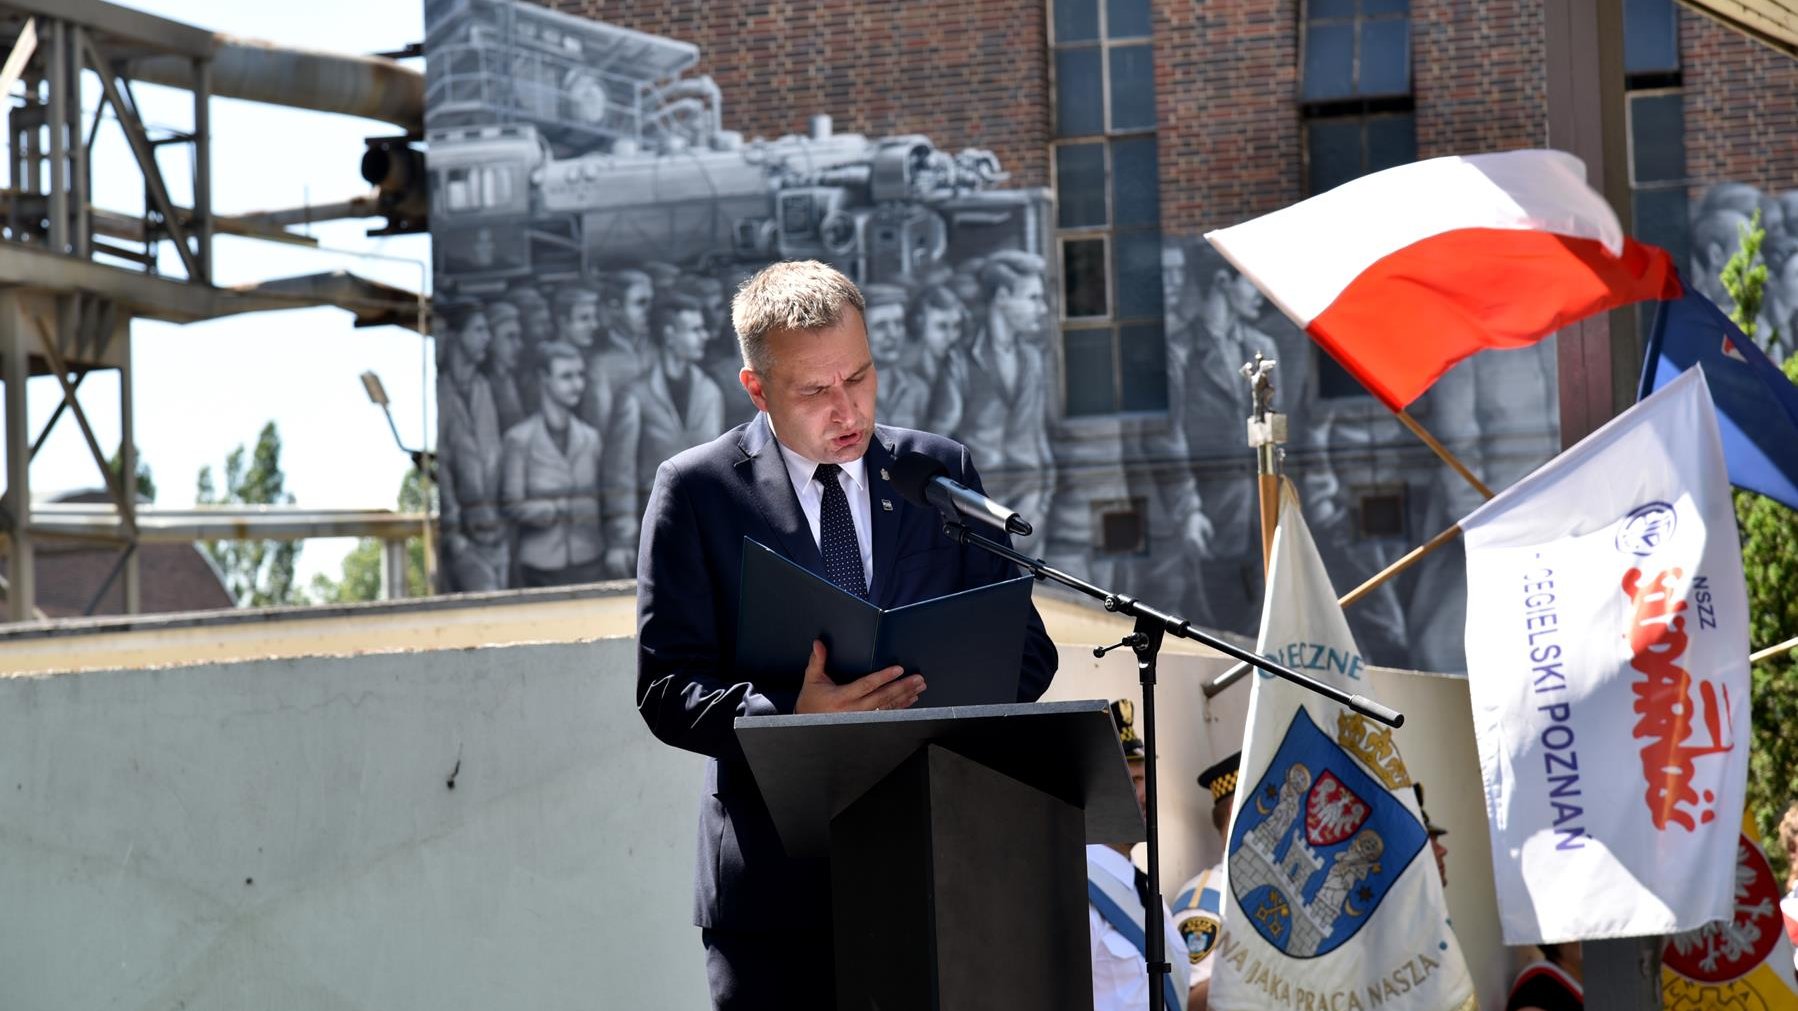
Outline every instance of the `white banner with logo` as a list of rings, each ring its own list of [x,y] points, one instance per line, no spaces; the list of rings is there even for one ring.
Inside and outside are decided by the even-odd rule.
[[[1260,675],[1254,680],[1241,768],[1227,847],[1222,935],[1215,950],[1209,1007],[1223,1011],[1270,1008],[1382,1008],[1397,1011],[1456,1011],[1475,1007],[1473,984],[1447,915],[1439,871],[1419,814],[1410,775],[1391,730],[1298,685]],[[1283,494],[1257,649],[1260,653],[1341,688],[1366,695],[1368,674],[1290,487]]]
[[[1737,530],[1711,397],[1700,372],[1691,370],[1462,520],[1468,579],[1466,652],[1505,940],[1513,944],[1675,933],[1730,917],[1747,766],[1749,706],[1747,604]]]

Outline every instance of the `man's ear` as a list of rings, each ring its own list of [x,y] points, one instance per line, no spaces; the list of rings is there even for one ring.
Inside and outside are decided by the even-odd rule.
[[[757,409],[763,412],[768,410],[761,376],[751,368],[745,367],[739,371],[739,381]]]

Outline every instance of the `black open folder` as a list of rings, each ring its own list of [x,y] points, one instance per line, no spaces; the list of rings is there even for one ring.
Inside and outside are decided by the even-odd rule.
[[[1016,702],[1025,629],[1030,603],[1031,579],[1027,575],[883,611],[746,536],[740,577],[736,668],[750,676],[804,671],[814,639],[823,641],[827,650],[826,671],[837,683],[845,683],[895,664],[923,675],[927,687],[917,706],[991,705]]]

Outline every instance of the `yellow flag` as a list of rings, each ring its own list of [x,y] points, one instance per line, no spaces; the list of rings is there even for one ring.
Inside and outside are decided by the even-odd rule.
[[[1666,1011],[1798,1011],[1798,983],[1794,969],[1794,948],[1787,936],[1779,906],[1781,893],[1751,818],[1746,817],[1738,846],[1733,919],[1671,937],[1663,952],[1663,1000]]]

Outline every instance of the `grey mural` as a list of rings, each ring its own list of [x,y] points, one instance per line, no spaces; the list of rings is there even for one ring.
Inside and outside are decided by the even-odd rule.
[[[682,76],[699,58],[694,46],[505,0],[431,0],[427,5],[427,117],[440,355],[440,435],[446,589],[474,590],[583,581],[632,573],[642,497],[660,461],[751,416],[728,319],[728,294],[760,266],[778,259],[813,257],[830,261],[861,283],[869,300],[868,324],[882,379],[880,414],[890,423],[933,428],[994,449],[984,460],[994,488],[1034,515],[1046,515],[1055,478],[1047,426],[1045,192],[999,189],[1001,167],[987,151],[944,152],[922,136],[869,137],[833,133],[828,116],[813,116],[808,135],[747,140],[722,126],[723,96],[708,78]]]
[[[1740,247],[1740,229],[1747,225],[1758,209],[1767,234],[1761,252],[1769,272],[1755,340],[1777,364],[1792,354],[1795,346],[1794,328],[1798,326],[1798,189],[1774,196],[1742,183],[1722,183],[1707,190],[1692,211],[1689,266],[1685,272],[1695,286],[1726,311],[1733,310],[1734,303],[1718,279],[1723,266]]]
[[[1250,392],[1238,369],[1257,352],[1278,360],[1275,405],[1292,419],[1287,463],[1338,588],[1354,585],[1471,508],[1470,493],[1377,404],[1318,358],[1310,342],[1198,238],[1163,240],[1167,412],[1064,418],[1065,384],[1047,191],[1004,187],[1004,168],[985,150],[942,151],[924,136],[867,137],[836,132],[817,114],[804,135],[746,139],[725,127],[725,98],[708,78],[687,75],[699,56],[695,46],[506,0],[427,0],[427,113],[437,294],[444,589],[466,591],[587,581],[632,573],[642,501],[660,461],[751,417],[727,312],[730,292],[773,259],[812,257],[830,261],[863,285],[883,422],[950,434],[972,447],[990,493],[1036,521],[1039,533],[1022,547],[1088,579],[1157,601],[1210,627],[1251,636],[1258,620],[1262,579],[1253,459],[1244,439]],[[1556,449],[1553,345],[1480,357],[1451,374],[1413,410],[1496,485],[1524,474]],[[1351,608],[1350,622],[1374,662],[1459,670],[1463,589],[1455,548]]]

